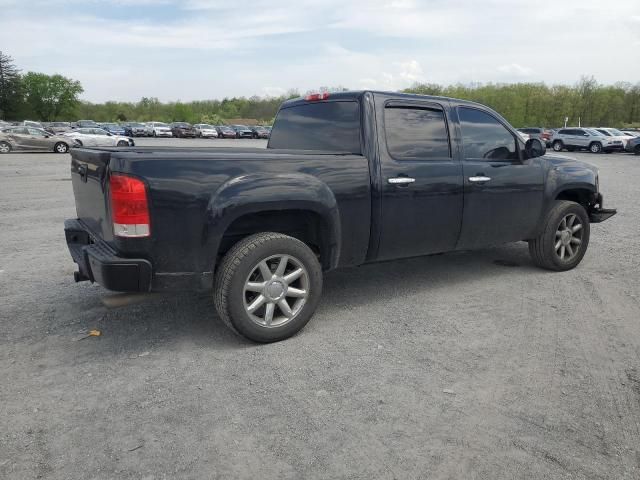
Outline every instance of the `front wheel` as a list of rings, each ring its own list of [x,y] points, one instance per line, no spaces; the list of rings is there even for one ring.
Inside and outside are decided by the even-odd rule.
[[[54,147],[54,152],[63,154],[68,152],[69,148],[67,144],[62,142],[58,142]]]
[[[0,154],[4,154],[12,152],[11,151],[11,145],[7,142],[2,141],[1,143],[0,141]]]
[[[240,241],[227,253],[217,271],[214,290],[214,300],[218,314],[231,329],[256,342],[276,342],[292,336],[304,327],[314,313],[321,296],[322,284],[322,269],[314,252],[304,243],[292,237],[277,233],[266,232],[252,235]]]
[[[561,141],[554,141],[552,145],[552,149],[557,152],[558,152],[562,151],[563,147],[563,145]]]
[[[589,149],[591,153],[600,153],[602,150],[602,144],[598,142],[594,142],[590,144]]]
[[[130,146],[129,142],[122,140],[121,140],[117,142],[117,147],[125,147]]]
[[[557,271],[565,271],[576,267],[581,261],[586,252],[590,236],[590,225],[587,213],[582,205],[572,201],[558,200],[553,206],[546,217],[542,232],[538,237],[529,241],[529,252],[535,264],[542,268]]]

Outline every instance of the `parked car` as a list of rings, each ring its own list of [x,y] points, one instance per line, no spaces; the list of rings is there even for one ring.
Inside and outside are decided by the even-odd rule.
[[[146,136],[145,128],[146,128],[145,124],[137,122],[129,122],[122,124],[123,129],[124,128],[126,136],[137,137]]]
[[[42,129],[26,126],[6,127],[0,133],[0,153],[8,153],[15,150],[23,150],[48,151],[58,153],[67,153],[73,143],[69,139],[58,135],[54,135]]]
[[[0,120],[0,130],[4,128],[10,127],[11,125],[10,123]]]
[[[253,126],[255,127],[250,127],[254,139],[262,138],[263,139],[268,139],[269,137],[269,133],[267,129],[266,129],[262,126]]]
[[[194,124],[194,128],[198,137],[205,138],[218,138],[218,133],[217,129],[213,126],[208,124]]]
[[[80,128],[63,135],[66,137],[74,140],[77,146],[119,146],[117,147],[135,146],[134,139],[124,136],[112,134],[100,128]]]
[[[172,137],[173,135],[170,127],[168,124],[161,122],[150,122],[146,124],[146,129],[145,129],[147,136],[160,137]]]
[[[242,125],[231,125],[231,128],[235,131],[236,135],[236,138],[253,138],[253,132],[248,126]]]
[[[45,130],[53,134],[61,134],[72,130],[71,125],[69,122],[51,122],[51,124],[45,128]]]
[[[285,102],[280,108],[266,150],[252,148],[192,150],[159,149],[72,149],[71,174],[78,218],[65,221],[65,235],[73,261],[78,264],[75,281],[89,280],[115,291],[212,290],[219,316],[232,329],[257,342],[279,341],[296,333],[309,321],[320,300],[323,271],[348,266],[526,240],[534,263],[549,270],[564,271],[577,267],[588,249],[591,224],[604,221],[617,211],[604,208],[597,168],[563,156],[548,155],[538,138],[524,142],[504,118],[484,105],[447,98],[365,91],[317,94]]]
[[[41,122],[26,120],[24,120],[21,124],[21,125],[40,129],[44,129],[44,127],[42,123]]]
[[[115,135],[117,135],[126,136],[126,132],[124,128],[120,125],[116,123],[102,123],[99,128],[101,128],[106,131]]]
[[[639,137],[640,135],[640,131],[630,130],[620,130],[626,135],[632,137]]]
[[[636,137],[634,137],[629,140],[625,148],[626,151],[640,155],[640,136]]]
[[[98,124],[95,121],[91,120],[78,120],[75,125],[75,128],[100,128]]]
[[[222,125],[223,126],[216,126],[216,130],[218,131],[218,137],[221,138],[237,138],[237,134],[235,130],[231,127]]]
[[[623,149],[625,147],[629,137],[619,130],[614,128],[598,127],[595,128],[591,127],[592,130],[595,130],[605,136],[621,141],[623,145]]]
[[[169,125],[172,133],[173,137],[180,138],[194,138],[197,136],[197,132],[191,124],[184,122],[175,122]]]
[[[624,149],[624,147],[621,140],[616,140],[592,129],[572,127],[560,129],[552,136],[552,147],[554,151],[559,152],[565,149],[571,152],[577,150],[586,149],[593,153],[620,151]]]
[[[537,138],[547,147],[551,147],[551,141],[552,131],[544,128],[536,127],[524,127],[518,129],[518,131],[527,134],[531,138]]]

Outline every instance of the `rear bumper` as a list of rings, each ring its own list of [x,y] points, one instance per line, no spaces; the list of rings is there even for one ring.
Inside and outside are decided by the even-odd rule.
[[[603,197],[601,193],[597,193],[597,206],[590,209],[589,212],[589,218],[591,223],[600,223],[608,219],[613,216],[617,213],[617,209],[605,209],[603,206]]]
[[[97,283],[110,290],[125,292],[147,292],[151,290],[152,274],[152,267],[150,262],[144,259],[133,259],[119,257],[111,247],[104,242],[94,239],[80,221],[76,219],[65,220],[65,235],[68,248],[74,262],[78,265],[79,271],[73,275],[77,282],[87,280]]]

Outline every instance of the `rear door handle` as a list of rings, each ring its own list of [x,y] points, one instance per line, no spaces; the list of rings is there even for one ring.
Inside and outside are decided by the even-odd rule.
[[[390,184],[399,185],[407,185],[415,182],[415,178],[407,177],[402,176],[404,177],[393,177],[388,179],[388,183]]]
[[[469,181],[475,183],[482,183],[487,182],[491,180],[491,178],[486,176],[480,175],[476,176],[473,176],[469,177]]]

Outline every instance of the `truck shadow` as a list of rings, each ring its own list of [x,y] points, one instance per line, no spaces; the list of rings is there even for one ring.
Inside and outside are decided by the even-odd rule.
[[[427,296],[433,290],[444,287],[460,289],[460,294],[464,295],[464,284],[482,279],[486,277],[530,273],[537,270],[530,261],[526,244],[520,243],[492,249],[470,252],[455,252],[449,254],[414,258],[367,265],[328,273],[325,277],[323,296],[317,316],[340,318],[345,309],[374,302],[385,303],[396,301],[402,296],[424,292]],[[181,294],[156,294],[129,305],[106,308],[96,327],[106,331],[101,343],[106,350],[100,354],[131,352],[144,352],[150,350],[165,349],[177,344],[213,349],[256,348],[255,344],[236,335],[228,329],[218,317],[210,294],[185,293]],[[105,295],[103,301],[111,305],[118,303],[118,296]]]

